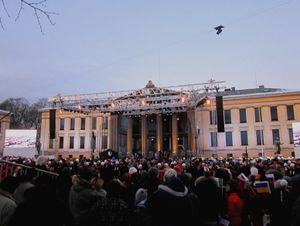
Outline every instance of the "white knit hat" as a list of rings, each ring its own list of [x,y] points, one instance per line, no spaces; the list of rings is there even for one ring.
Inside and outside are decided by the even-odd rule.
[[[274,186],[275,189],[283,189],[287,187],[288,185],[288,184],[287,180],[283,179],[278,179],[280,180],[275,181]]]
[[[129,174],[133,174],[137,172],[137,169],[134,167],[130,167],[129,170]]]

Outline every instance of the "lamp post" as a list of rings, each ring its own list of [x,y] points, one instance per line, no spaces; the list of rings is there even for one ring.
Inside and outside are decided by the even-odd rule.
[[[247,166],[249,162],[248,155],[248,149],[246,145],[245,148],[245,154],[246,160],[246,164]]]

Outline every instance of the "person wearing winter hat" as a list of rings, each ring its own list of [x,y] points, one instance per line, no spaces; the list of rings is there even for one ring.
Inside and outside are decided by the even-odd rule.
[[[288,182],[284,179],[280,179],[275,181],[274,185],[274,189],[271,194],[270,199],[270,215],[271,225],[274,226],[290,225],[291,220],[292,216],[292,210],[294,199],[295,198],[293,192],[291,192],[287,189],[288,185]]]
[[[74,218],[74,220],[77,225],[81,225],[84,221],[90,209],[94,204],[96,202],[102,198],[106,197],[106,191],[100,187],[103,185],[100,180],[97,169],[92,168],[88,167],[80,168],[79,174],[74,181],[76,181],[76,183],[72,185],[69,195],[69,205],[70,211]]]
[[[153,225],[162,226],[174,226],[191,225],[192,217],[192,206],[188,196],[188,189],[178,177],[175,170],[169,169],[165,174],[164,179],[165,179],[164,183],[158,186],[158,190],[153,193],[153,195],[148,198],[145,204],[146,209],[150,216],[150,220]]]

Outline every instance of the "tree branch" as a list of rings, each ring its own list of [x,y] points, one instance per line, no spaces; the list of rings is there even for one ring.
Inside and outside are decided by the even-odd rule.
[[[35,16],[40,29],[41,33],[43,33],[43,29],[41,20],[43,16],[44,17],[47,19],[50,24],[54,26],[55,24],[51,17],[53,15],[59,15],[58,13],[45,10],[44,8],[46,8],[46,4],[47,0],[42,0],[36,1],[38,0],[31,0],[37,2],[30,2],[27,0],[18,0],[20,3],[20,7],[19,9],[16,17],[15,20],[16,21],[20,18],[22,11],[25,10],[25,5],[30,8],[31,8]],[[6,13],[9,18],[10,16],[10,15],[6,7],[5,0],[1,0],[4,10]],[[0,25],[4,31],[4,27],[0,16]]]
[[[0,16],[0,25],[3,30],[5,30],[3,24],[2,25],[2,20]]]
[[[10,16],[6,7],[4,0],[2,0],[2,4],[5,12],[6,12],[7,16],[10,17]]]

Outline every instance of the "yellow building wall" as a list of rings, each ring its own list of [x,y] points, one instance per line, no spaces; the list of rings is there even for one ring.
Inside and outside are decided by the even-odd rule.
[[[284,95],[278,94],[277,96],[263,97],[251,97],[236,99],[233,96],[229,98],[225,97],[223,102],[224,110],[231,110],[231,124],[225,124],[225,131],[232,131],[233,142],[233,146],[229,147],[226,146],[225,137],[225,133],[218,133],[218,147],[211,147],[211,141],[210,132],[217,132],[217,125],[210,125],[209,111],[216,110],[214,98],[211,98],[210,104],[205,104],[199,107],[201,122],[201,134],[198,139],[201,154],[207,157],[211,157],[214,153],[220,156],[227,157],[227,154],[231,154],[235,157],[242,157],[243,153],[245,153],[246,147],[241,145],[241,138],[240,131],[248,131],[248,141],[247,150],[249,156],[259,156],[259,152],[266,156],[274,156],[275,151],[274,149],[272,133],[272,129],[279,129],[280,133],[281,149],[281,154],[284,156],[291,156],[295,145],[291,144],[290,145],[288,129],[292,127],[292,122],[300,122],[300,94],[288,95]],[[256,131],[261,129],[264,131],[264,145],[257,145],[256,136]],[[295,120],[287,120],[287,105],[294,105],[294,110]],[[270,106],[277,106],[278,120],[273,122],[271,120]],[[262,122],[255,122],[255,107],[261,107],[262,111]],[[247,123],[240,123],[239,109],[246,109]]]

